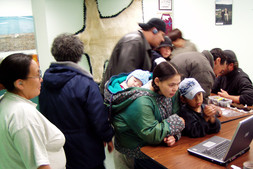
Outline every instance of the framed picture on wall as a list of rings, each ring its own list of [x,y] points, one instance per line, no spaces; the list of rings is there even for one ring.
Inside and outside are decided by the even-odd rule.
[[[215,24],[218,25],[232,25],[232,0],[215,0],[216,4],[215,2]]]
[[[1,38],[0,45],[0,52],[20,51],[25,50],[35,50],[36,48],[35,44],[36,44],[35,40],[34,25],[34,21],[33,16],[2,16],[4,17],[0,17],[0,40]]]
[[[159,11],[160,10],[172,10],[172,0],[158,0]]]

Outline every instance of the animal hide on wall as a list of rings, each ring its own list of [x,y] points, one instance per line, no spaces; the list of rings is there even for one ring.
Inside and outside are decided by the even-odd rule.
[[[119,39],[127,33],[140,29],[137,23],[143,22],[142,0],[133,0],[131,4],[120,13],[114,16],[104,18],[100,17],[96,0],[85,0],[85,15],[86,13],[85,19],[85,23],[84,30],[78,34],[79,38],[83,41],[85,46],[84,50],[90,57],[90,58],[94,80],[97,82],[101,82],[102,78],[104,62],[109,59],[113,49]],[[113,5],[111,8],[115,8]]]

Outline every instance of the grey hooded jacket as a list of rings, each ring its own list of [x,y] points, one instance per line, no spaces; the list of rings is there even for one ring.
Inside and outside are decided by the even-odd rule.
[[[190,78],[188,77],[194,78],[200,83],[201,87],[205,90],[204,99],[204,103],[207,103],[207,99],[211,92],[212,87],[214,83],[215,78],[215,74],[213,70],[214,62],[213,56],[212,55],[209,51],[205,50],[202,53],[198,52],[187,52],[179,54],[172,58],[171,63],[175,64],[178,68],[179,71],[182,75],[182,80],[185,78]]]

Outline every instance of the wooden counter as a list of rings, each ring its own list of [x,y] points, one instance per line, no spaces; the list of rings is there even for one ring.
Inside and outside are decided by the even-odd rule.
[[[199,169],[226,168],[226,167],[218,165],[200,158],[194,156],[189,154],[187,151],[187,149],[211,137],[215,135],[226,138],[231,139],[234,133],[239,122],[240,121],[246,118],[247,117],[241,117],[243,118],[233,120],[222,124],[220,132],[216,134],[207,135],[207,136],[199,138],[191,138],[183,136],[175,145],[171,147],[159,146],[146,146],[141,149],[141,151],[165,167],[171,169]],[[232,164],[242,168],[243,162],[250,160],[253,160],[253,143],[252,141],[250,147],[252,148],[246,153],[241,156],[228,164],[227,168],[232,168],[230,167]]]

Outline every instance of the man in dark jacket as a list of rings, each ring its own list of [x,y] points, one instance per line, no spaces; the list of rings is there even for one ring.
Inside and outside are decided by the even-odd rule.
[[[166,25],[164,21],[160,19],[156,18],[152,18],[146,23],[139,23],[139,26],[143,29],[127,34],[120,39],[114,48],[111,56],[106,70],[101,82],[100,87],[100,91],[103,96],[104,91],[104,87],[105,83],[109,80],[112,75],[116,75],[122,73],[127,73],[131,72],[136,69],[139,69],[151,71],[152,66],[151,57],[151,49],[158,47],[160,43],[164,41],[164,37],[166,30]]]
[[[204,103],[207,103],[208,99],[208,97],[210,94],[214,83],[215,77],[220,75],[224,72],[226,64],[226,57],[221,49],[217,48],[215,48],[210,51],[206,50],[205,49],[202,53],[198,52],[187,52],[179,54],[172,58],[170,62],[174,64],[178,67],[179,72],[184,76],[181,77],[186,78],[195,78],[201,86],[205,91],[204,98]]]
[[[236,56],[234,52],[230,50],[224,50],[224,52],[227,57],[227,63],[225,71],[223,75],[215,79],[215,82],[212,91],[212,93],[214,93],[226,98],[230,99],[235,103],[243,104],[247,104],[249,106],[253,105],[253,89],[252,82],[249,77],[242,69],[238,67],[238,61]]]
[[[62,34],[54,39],[51,51],[57,62],[51,64],[44,74],[40,97],[39,98],[40,110],[45,117],[46,117],[64,133],[66,140],[64,147],[67,161],[66,169],[82,169],[105,168],[103,163],[105,158],[104,143],[107,143],[109,152],[113,150],[112,138],[114,134],[113,130],[108,120],[108,113],[103,103],[103,99],[99,91],[98,85],[93,80],[91,74],[81,68],[77,63],[80,60],[83,53],[83,44],[77,36],[70,34]]]

